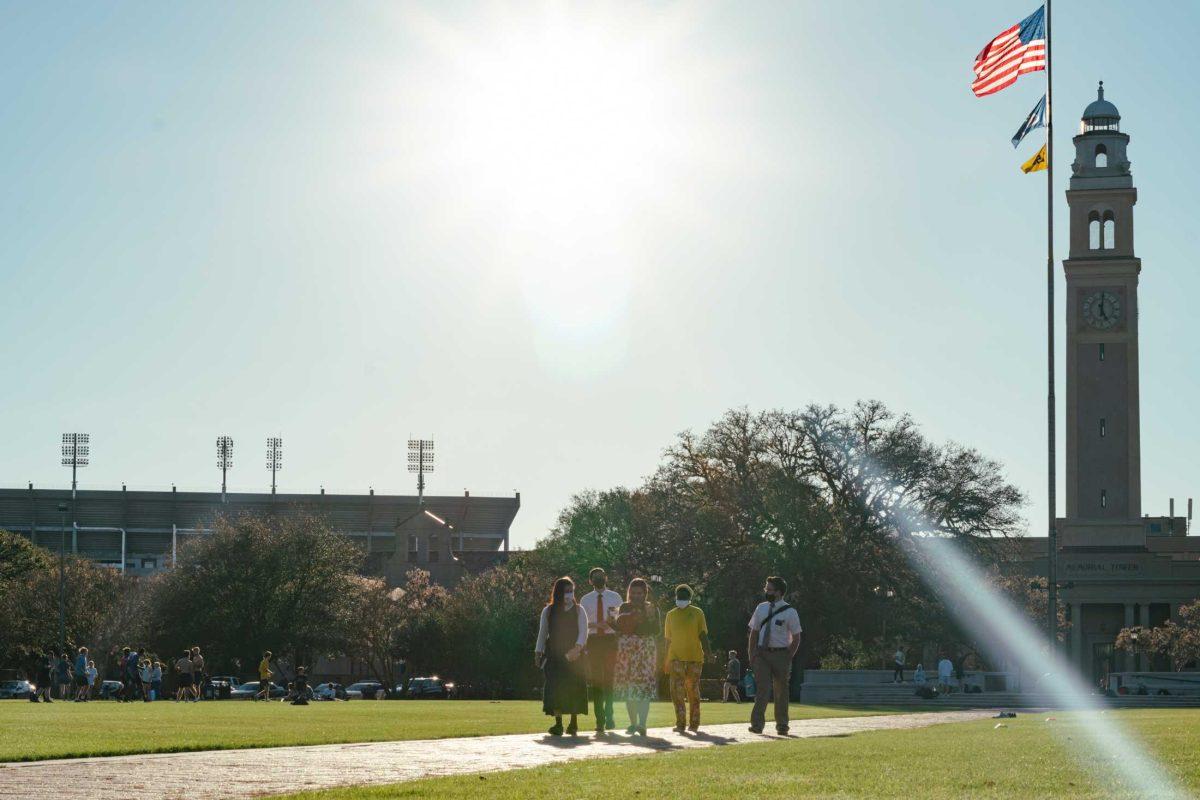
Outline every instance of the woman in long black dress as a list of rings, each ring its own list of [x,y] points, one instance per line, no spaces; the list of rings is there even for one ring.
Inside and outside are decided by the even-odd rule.
[[[549,602],[541,612],[537,642],[535,649],[535,662],[544,671],[543,712],[555,718],[555,723],[549,730],[550,735],[559,736],[564,732],[562,717],[569,714],[570,721],[565,733],[574,736],[577,732],[577,714],[587,714],[587,695],[585,678],[580,657],[587,640],[587,614],[574,601],[574,583],[569,577],[563,577],[555,581]]]

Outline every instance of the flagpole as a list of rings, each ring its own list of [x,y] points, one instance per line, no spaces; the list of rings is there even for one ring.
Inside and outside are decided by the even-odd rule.
[[[1056,563],[1057,547],[1056,514],[1056,428],[1055,367],[1054,244],[1053,209],[1054,201],[1053,176],[1052,69],[1051,0],[1045,0],[1046,68],[1047,220],[1047,375],[1048,385],[1047,408],[1048,484],[1048,554],[1047,577],[1048,599],[1048,632],[1049,652],[1053,657],[1057,652],[1057,576]]]

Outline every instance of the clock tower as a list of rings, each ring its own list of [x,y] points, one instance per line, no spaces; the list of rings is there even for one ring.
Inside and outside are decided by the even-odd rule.
[[[1064,261],[1066,280],[1066,523],[1125,523],[1141,518],[1137,283],[1141,264],[1134,251],[1133,208],[1137,198],[1126,153],[1129,136],[1120,131],[1120,116],[1115,105],[1105,100],[1102,82],[1096,100],[1085,108],[1079,134],[1073,138],[1076,154],[1067,195],[1070,224],[1069,258]]]

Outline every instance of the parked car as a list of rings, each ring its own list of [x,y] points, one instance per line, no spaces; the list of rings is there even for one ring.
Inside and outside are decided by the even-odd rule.
[[[430,677],[419,677],[411,679],[408,685],[407,696],[411,699],[449,699],[455,694],[455,683],[445,681],[436,676]],[[398,692],[401,687],[397,687]]]
[[[26,680],[7,680],[0,683],[0,699],[27,699],[32,695],[35,690],[35,686]]]
[[[328,682],[319,684],[314,690],[314,695],[317,700],[343,700],[347,699],[346,687],[338,683]]]
[[[377,681],[362,681],[353,684],[345,688],[346,699],[375,699],[380,690],[386,691],[381,683]]]
[[[101,683],[97,693],[98,699],[114,699],[118,697],[124,685],[120,681],[112,680],[103,680]]]
[[[234,676],[210,676],[203,686],[202,694],[207,699],[226,699],[232,697],[232,691],[240,685],[240,680]]]
[[[237,687],[231,690],[230,699],[235,699],[249,700],[254,698],[260,690],[260,681],[249,681],[238,685]],[[281,698],[285,697],[287,693],[285,688],[271,681],[269,692],[269,697],[273,699]]]

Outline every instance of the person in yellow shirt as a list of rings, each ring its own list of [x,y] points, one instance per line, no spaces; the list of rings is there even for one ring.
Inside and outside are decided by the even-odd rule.
[[[664,623],[664,637],[667,641],[666,670],[670,677],[670,690],[676,718],[675,732],[682,733],[686,730],[697,733],[700,723],[700,700],[699,683],[704,662],[708,660],[709,646],[707,625],[703,611],[692,604],[692,589],[684,583],[676,587],[676,607],[667,614]],[[685,720],[685,698],[688,706],[688,715]]]
[[[270,667],[271,651],[265,651],[258,667],[260,682],[260,687],[254,698],[256,701],[261,694],[263,700],[270,700],[270,696],[271,678],[274,674]]]

